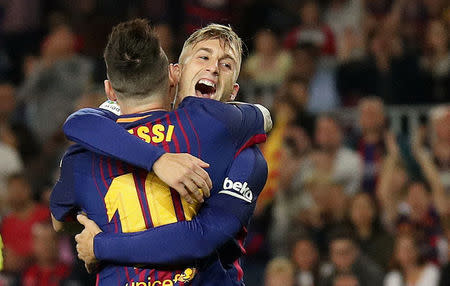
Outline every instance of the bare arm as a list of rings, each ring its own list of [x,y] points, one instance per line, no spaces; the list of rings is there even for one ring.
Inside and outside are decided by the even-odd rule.
[[[423,146],[423,142],[425,137],[426,131],[424,128],[419,128],[415,133],[412,138],[411,147],[413,155],[422,170],[423,174],[431,189],[433,202],[439,214],[442,215],[446,214],[448,210],[447,199],[445,193],[445,189],[440,179],[438,170],[431,157],[429,153],[426,152]]]
[[[397,200],[396,195],[398,190],[393,190],[392,186],[392,182],[395,177],[395,172],[396,166],[400,158],[398,147],[395,137],[393,134],[388,133],[385,137],[385,140],[388,151],[388,153],[384,160],[383,166],[380,175],[379,180],[376,191],[377,193],[377,197],[384,213],[384,218],[388,228],[392,230],[397,216]]]

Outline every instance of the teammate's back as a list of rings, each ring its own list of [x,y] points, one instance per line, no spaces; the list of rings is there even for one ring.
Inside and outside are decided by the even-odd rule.
[[[52,205],[52,212],[60,221],[67,215],[81,209],[101,227],[104,232],[135,232],[162,225],[190,219],[198,212],[199,204],[188,204],[174,191],[169,188],[153,174],[120,161],[112,159],[90,152],[75,144],[63,158],[62,173],[67,178],[72,178],[72,184],[66,180],[55,187],[52,202],[62,201],[56,197],[60,193],[64,193],[65,204]],[[117,118],[117,122],[130,133],[151,144],[163,147],[167,152],[189,152],[212,165],[207,170],[216,188],[220,188],[227,171],[237,153],[250,141],[255,140],[255,135],[263,134],[263,118],[257,108],[251,105],[235,106],[209,100],[188,97],[183,101],[178,110],[172,112],[156,111],[145,113],[127,115]],[[173,271],[157,271],[109,264],[101,273],[100,280],[104,285],[119,280],[125,283],[134,277],[140,281],[151,281],[178,280],[184,269]],[[86,120],[85,116],[79,120]]]

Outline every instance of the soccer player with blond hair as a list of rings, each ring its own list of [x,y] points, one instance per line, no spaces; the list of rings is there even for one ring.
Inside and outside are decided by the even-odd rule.
[[[179,63],[168,67],[171,87],[177,87],[181,102],[178,109],[168,113],[157,109],[163,107],[161,102],[149,101],[142,95],[153,96],[139,74],[141,63],[151,65],[147,53],[124,52],[110,59],[105,52],[109,81],[105,81],[105,89],[110,99],[117,101],[124,115],[118,116],[103,110],[82,110],[71,116],[63,128],[68,137],[93,152],[83,151],[81,145],[76,145],[63,159],[62,176],[52,193],[51,208],[56,221],[61,221],[75,210],[84,210],[93,221],[81,216],[79,220],[87,227],[77,238],[79,255],[88,265],[98,259],[107,265],[100,273],[99,281],[104,284],[115,279],[129,283],[156,285],[242,285],[242,273],[238,259],[245,251],[242,246],[246,226],[253,211],[257,197],[264,185],[267,175],[267,165],[257,147],[246,148],[265,139],[264,125],[269,125],[264,108],[251,105],[234,105],[221,103],[216,100],[233,100],[240,88],[236,82],[240,70],[242,48],[240,40],[228,26],[211,25],[191,35],[184,47]],[[154,171],[160,159],[171,152],[187,152],[203,160],[194,163],[201,167],[204,162],[211,164],[207,170],[213,184],[210,197],[200,206],[199,201],[189,204],[155,176],[142,170]],[[92,176],[87,182],[79,183],[84,177],[77,173],[83,166],[71,163],[70,157],[80,156],[78,152],[91,154]],[[183,186],[191,191],[197,187],[205,188],[206,178],[202,178]],[[119,51],[128,45],[125,39],[113,47]],[[145,39],[147,32],[127,32]],[[121,76],[115,78],[110,73],[115,67]],[[74,196],[67,196],[66,189],[73,189]],[[91,201],[93,192],[97,194],[96,202]],[[133,83],[142,86],[136,90]],[[173,170],[166,168],[166,174]]]

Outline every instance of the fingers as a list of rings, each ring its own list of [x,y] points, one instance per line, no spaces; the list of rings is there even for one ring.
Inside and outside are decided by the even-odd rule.
[[[89,264],[85,263],[85,268],[88,273],[88,274],[92,274],[93,273],[93,269],[91,268]]]
[[[212,187],[212,181],[209,175],[204,169],[200,168],[194,168],[194,172],[200,176],[206,183],[206,188],[207,186],[208,193],[207,197],[209,197],[209,191]]]
[[[212,182],[209,176],[209,174],[202,168],[207,168],[211,165],[193,156],[194,160],[193,158],[195,164],[192,169],[197,175],[201,177],[200,181],[197,180],[195,181],[198,187],[201,188],[205,197],[209,197],[210,195],[210,190],[212,187]],[[206,185],[203,183],[205,181]]]
[[[186,190],[188,191],[191,197],[192,197],[199,202],[204,202],[203,195],[199,189],[199,188],[195,182],[194,182],[192,177],[190,178],[192,179],[188,179],[183,182]],[[191,175],[194,176],[199,176],[194,173],[194,174]]]
[[[86,215],[80,214],[76,216],[78,217],[77,218],[78,222],[95,235],[101,232],[101,230],[95,222],[89,219]]]
[[[88,219],[86,215],[80,214],[78,214],[77,217],[78,222],[84,226],[86,227],[86,224],[89,223],[90,220]]]
[[[76,235],[75,236],[75,240],[78,244],[81,238],[81,233]]]
[[[192,204],[194,203],[194,199],[191,196],[189,192],[185,189],[185,185],[181,183],[174,187],[174,188],[181,197],[189,203]]]
[[[208,168],[210,165],[194,156],[186,154],[191,161],[188,167],[189,173],[185,174],[185,177],[182,182],[184,184],[185,188],[191,197],[200,202],[204,201],[203,197],[210,197],[210,190],[212,187],[212,182],[207,172],[202,168]]]
[[[201,188],[205,197],[209,197],[210,195],[210,190],[212,187],[212,182],[210,178],[208,173],[205,170],[198,166],[193,166],[192,170],[194,174],[191,175],[192,180],[195,182],[199,189],[200,188]]]
[[[195,163],[199,166],[203,168],[209,168],[210,165],[209,164],[194,156],[192,156],[194,163]]]

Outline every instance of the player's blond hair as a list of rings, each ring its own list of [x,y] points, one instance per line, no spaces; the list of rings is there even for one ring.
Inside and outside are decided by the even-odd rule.
[[[243,45],[241,38],[233,31],[231,27],[219,24],[215,24],[213,23],[196,31],[190,35],[188,39],[184,43],[183,48],[179,57],[179,62],[182,64],[185,57],[185,53],[188,48],[192,48],[198,43],[203,41],[215,39],[219,39],[226,47],[230,47],[235,53],[237,56],[237,72],[236,79],[239,74],[242,60]]]

